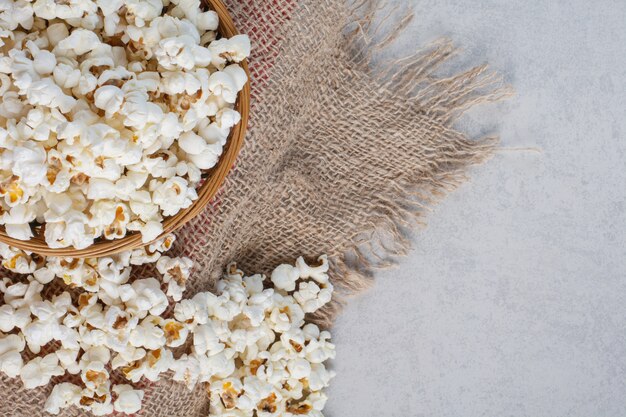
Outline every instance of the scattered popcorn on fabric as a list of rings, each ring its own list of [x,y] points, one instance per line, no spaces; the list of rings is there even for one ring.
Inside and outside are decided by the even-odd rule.
[[[250,55],[250,40],[244,35],[217,39],[218,17],[214,11],[201,11],[199,0],[92,0],[62,2],[53,0],[3,0],[0,6],[0,223],[12,238],[27,240],[33,236],[33,226],[45,224],[44,240],[52,248],[74,247],[82,250],[98,239],[120,239],[130,232],[140,232],[144,244],[162,235],[164,217],[172,216],[192,205],[198,197],[196,190],[201,180],[201,171],[216,166],[231,130],[242,118],[234,108],[238,94],[247,82],[247,74],[239,64]]]
[[[327,273],[329,266],[326,256],[319,257],[318,266],[310,266],[300,257],[294,265],[279,265],[268,280],[264,275],[246,276],[232,263],[217,285],[216,294],[204,291],[183,299],[186,281],[192,275],[193,263],[190,259],[164,255],[173,245],[175,237],[171,234],[147,247],[111,257],[87,259],[45,258],[0,244],[3,267],[22,276],[0,280],[4,303],[0,308],[0,371],[12,378],[20,378],[25,388],[31,389],[51,383],[53,377],[65,375],[73,377],[55,384],[43,408],[49,413],[58,414],[63,408],[74,407],[99,415],[139,412],[145,392],[137,386],[144,381],[157,381],[166,375],[191,390],[205,383],[210,402],[210,416],[302,416],[321,417],[326,400],[324,391],[335,374],[324,364],[336,354],[329,334],[306,320],[306,313],[313,313],[330,301],[333,289]],[[131,266],[155,262],[159,278],[131,279]],[[49,296],[46,287],[56,279],[67,285],[66,291]]]

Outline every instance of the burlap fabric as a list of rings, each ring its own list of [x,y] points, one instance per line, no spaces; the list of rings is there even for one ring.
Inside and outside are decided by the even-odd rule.
[[[372,269],[386,265],[409,248],[405,233],[442,194],[462,182],[467,168],[486,159],[494,149],[495,139],[469,140],[451,127],[458,116],[475,103],[497,99],[508,92],[499,86],[499,80],[480,66],[450,78],[439,78],[433,73],[455,52],[449,43],[442,42],[393,62],[381,62],[376,55],[399,34],[411,16],[393,12],[381,27],[374,27],[372,21],[380,21],[379,2],[367,0],[348,6],[342,1],[320,0],[228,0],[229,6],[241,31],[252,36],[254,48],[251,64],[253,94],[251,127],[235,170],[212,205],[178,234],[177,251],[193,258],[198,266],[187,293],[211,289],[228,261],[237,260],[244,271],[259,272],[303,254],[311,259],[327,252],[332,262],[332,278],[339,295],[333,304],[315,319],[325,327],[331,324],[344,296],[367,286]],[[203,386],[192,392],[166,378],[158,383],[147,383],[142,417],[208,416],[208,401]],[[0,416],[31,417],[46,415],[40,410],[52,386],[30,391],[22,390],[21,382],[1,376]],[[87,415],[83,411],[72,409],[62,412],[62,416]],[[149,268],[135,272],[142,275],[152,273]]]

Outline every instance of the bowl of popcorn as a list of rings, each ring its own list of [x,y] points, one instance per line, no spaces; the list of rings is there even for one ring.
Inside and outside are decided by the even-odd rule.
[[[203,210],[218,191],[239,153],[246,132],[250,98],[247,61],[250,51],[249,37],[240,35],[221,0],[121,0],[73,1],[37,0],[33,2],[19,0],[0,10],[0,217],[0,241],[17,248],[45,255],[72,257],[104,256],[144,246],[181,227]]]

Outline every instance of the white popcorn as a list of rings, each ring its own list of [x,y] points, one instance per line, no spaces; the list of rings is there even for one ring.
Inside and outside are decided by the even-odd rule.
[[[16,328],[23,330],[31,321],[30,309],[28,307],[24,307],[16,309],[8,304],[0,306],[0,331],[5,332],[9,332]]]
[[[168,284],[167,295],[171,297],[176,301],[180,301],[185,290],[185,284],[191,273],[191,269],[193,266],[193,261],[188,258],[171,258],[167,256],[163,256],[156,262],[157,269],[163,276],[163,281]]]
[[[101,42],[97,34],[92,31],[84,29],[74,29],[68,37],[59,42],[55,49],[62,52],[69,53],[75,56],[82,55],[92,51],[99,46]]]
[[[43,180],[46,175],[46,153],[44,147],[37,143],[29,141],[13,148],[13,159],[14,163],[13,170],[14,175],[18,175],[25,185],[32,186],[38,185]]]
[[[112,369],[117,369],[121,367],[125,367],[132,363],[139,361],[146,356],[146,351],[141,348],[136,348],[131,346],[127,346],[124,350],[120,352],[112,359],[111,364]]]
[[[41,76],[51,74],[56,66],[56,56],[52,53],[45,50],[41,50],[36,53],[33,58],[33,67]]]
[[[305,313],[311,313],[318,310],[326,304],[331,301],[333,288],[330,282],[321,288],[314,282],[303,282],[299,284],[299,288],[297,292],[295,292],[293,296],[300,305]]]
[[[150,184],[150,188],[153,193],[153,202],[159,205],[164,215],[172,215],[183,209],[188,208],[197,197],[195,189],[188,187],[188,182],[184,179],[179,177],[175,177],[162,182],[153,179]]]
[[[32,208],[26,205],[18,205],[10,209],[10,211],[4,213],[1,217],[5,225],[5,232],[11,237],[18,239],[26,240],[33,236],[33,233],[29,223],[36,219],[36,214],[32,209]]]
[[[207,49],[196,44],[196,40],[189,36],[183,35],[184,36],[173,37],[161,40],[155,50],[155,55],[160,65],[167,70],[175,70],[179,69],[190,70],[197,66],[202,67],[211,64],[211,52]]]
[[[201,169],[207,169],[210,167],[214,166],[217,162],[221,153],[222,149],[218,144],[211,144],[205,147],[200,153],[196,154],[188,154],[188,160]]]
[[[96,346],[85,349],[80,361],[80,366],[84,369],[88,364],[96,362],[103,363],[107,363],[110,359],[110,353],[108,349],[104,346]]]
[[[0,195],[7,205],[0,215],[0,222],[9,236],[22,240],[32,239],[34,230],[42,230],[47,244],[53,248],[73,247],[83,249],[102,239],[119,239],[133,232],[140,233],[145,244],[157,239],[163,232],[164,219],[190,207],[198,197],[196,190],[203,180],[202,172],[217,165],[230,132],[242,117],[233,108],[238,95],[248,81],[246,72],[238,64],[250,54],[250,41],[245,35],[216,40],[219,20],[216,12],[202,10],[200,0],[65,1],[43,0],[11,0],[0,5],[0,44],[6,53],[0,58],[0,144],[4,151],[0,157]],[[109,221],[106,204],[123,208],[122,220]],[[172,283],[167,291],[177,301],[182,295],[182,286]],[[107,303],[115,302],[116,297],[110,285],[106,291]],[[37,279],[47,283],[53,275],[42,272]],[[93,291],[99,291],[97,284],[88,287]]]
[[[63,369],[59,366],[57,357],[53,352],[43,357],[37,357],[25,364],[20,373],[20,377],[26,389],[31,389],[48,384],[53,376],[58,376],[64,373]]]
[[[96,90],[94,96],[94,105],[100,109],[104,110],[107,118],[111,118],[116,113],[120,111],[124,98],[124,94],[121,89],[112,85],[104,85]]]
[[[30,3],[22,0],[17,1],[4,1],[0,10],[0,27],[11,31],[17,29],[18,26],[22,26],[25,29],[30,30],[33,24],[33,11]]]
[[[156,239],[163,233],[163,227],[161,222],[157,219],[158,220],[149,220],[144,222],[138,220],[130,223],[128,229],[140,231],[142,236],[142,242],[147,244]]]
[[[329,385],[330,381],[335,375],[335,371],[328,371],[323,364],[312,364],[311,375],[309,379],[309,383],[310,389],[314,391],[318,391]]]
[[[179,145],[182,150],[189,154],[193,155],[197,155],[201,153],[205,149],[207,145],[206,141],[200,136],[193,132],[187,132],[182,134],[179,140]]]
[[[53,23],[48,26],[46,30],[46,34],[49,44],[54,47],[62,40],[69,36],[69,31],[67,26],[63,23]]]
[[[28,274],[36,272],[39,265],[37,263],[33,256],[18,249],[16,250],[7,246],[7,249],[2,251],[2,258],[3,256],[2,266],[10,271],[22,274]]]
[[[249,38],[244,35],[237,35],[229,39],[225,38],[212,42],[209,46],[209,50],[211,51],[212,61],[213,65],[218,68],[223,68],[226,63],[229,60],[236,63],[243,61],[248,55],[249,57],[251,47]]]
[[[195,26],[201,31],[213,31],[217,30],[219,22],[217,12],[211,11],[199,12],[200,4],[199,0],[175,0],[171,2],[178,6],[172,10],[172,13],[177,15],[182,14],[187,19],[194,23]]]
[[[309,378],[311,373],[311,366],[310,362],[305,359],[301,358],[297,358],[289,361],[287,367],[289,371],[292,378],[299,380],[305,378]]]
[[[111,394],[107,386],[103,388],[95,391],[88,389],[83,389],[81,392],[81,397],[78,404],[80,408],[88,410],[93,414],[97,416],[102,416],[111,414],[114,410],[112,402]]]
[[[225,346],[221,341],[212,322],[196,327],[194,334],[194,352],[199,355],[203,355],[207,353],[210,355],[214,355],[223,351]]]
[[[193,390],[198,382],[201,372],[200,367],[200,363],[194,355],[189,355],[185,354],[173,362],[170,368],[174,373],[173,378],[175,381],[182,382],[186,385],[188,389]]]
[[[29,323],[23,330],[24,335],[29,348],[34,353],[39,353],[42,347],[53,340],[59,327],[58,323],[51,321],[45,321],[36,319]]]
[[[29,276],[27,279],[28,282],[20,282],[14,283],[10,278],[3,278],[0,282],[0,291],[4,293],[4,300],[6,304],[16,309],[27,307],[32,303],[41,300],[40,293],[43,287],[43,286]]]
[[[79,352],[79,349],[60,349],[55,352],[57,356],[61,367],[71,374],[78,374],[81,369],[77,360]]]
[[[23,365],[21,353],[24,350],[25,344],[24,338],[20,335],[13,334],[0,338],[0,371],[4,373],[9,377],[14,378],[20,375]]]
[[[237,81],[229,74],[224,71],[219,71],[212,74],[209,79],[208,87],[209,91],[223,100],[228,103],[235,103],[237,96],[238,89],[237,86]]]
[[[132,23],[139,27],[144,26],[147,22],[152,20],[160,15],[163,7],[163,4],[161,0],[131,0],[125,2],[125,6],[132,16],[134,21]]]
[[[174,360],[172,352],[163,348],[149,351],[143,359],[135,362],[121,369],[124,375],[128,380],[136,383],[143,377],[151,381],[156,381],[160,378],[160,374],[168,371]]]
[[[161,327],[162,318],[155,316],[149,316],[142,320],[141,324],[133,329],[130,333],[129,341],[132,346],[137,347],[143,347],[149,350],[157,350],[166,344],[166,337],[165,332]]]
[[[131,285],[127,284],[122,287],[126,290],[121,296],[122,301],[126,303],[128,311],[142,318],[146,316],[148,312],[153,315],[157,316],[164,312],[168,305],[167,297],[160,288],[159,282],[153,278],[135,280]]]
[[[33,82],[28,88],[26,95],[28,102],[33,105],[39,105],[54,108],[59,108],[64,113],[68,113],[76,103],[76,99],[71,96],[65,94],[61,88],[56,84],[52,78],[46,78]]]
[[[115,385],[112,390],[117,394],[117,398],[114,403],[114,410],[121,413],[132,414],[138,412],[141,408],[141,404],[144,394],[144,392],[140,390],[136,390],[130,385],[123,384],[121,385]]]
[[[81,374],[81,378],[87,389],[95,391],[96,390],[107,383],[109,379],[109,374],[105,367],[105,363],[99,361],[95,361],[84,365]]]
[[[189,333],[189,329],[186,325],[175,320],[170,319],[166,320],[162,323],[162,328],[164,332],[165,337],[167,346],[172,348],[182,346],[186,341]]]
[[[328,282],[329,278],[327,274],[329,267],[328,260],[326,255],[322,255],[317,259],[322,263],[316,267],[312,267],[306,264],[306,263],[302,257],[299,257],[296,262],[296,266],[300,272],[301,278],[306,279],[311,278],[318,282],[323,284]]]
[[[275,287],[282,290],[289,291],[294,291],[296,282],[300,277],[299,269],[288,264],[284,264],[274,269],[271,275],[271,280]]]
[[[138,322],[138,318],[121,309],[119,306],[110,306],[105,314],[104,321],[104,328],[107,332],[107,346],[111,349],[118,352],[123,351],[128,345],[131,333],[137,326]]]
[[[78,386],[67,382],[66,382],[55,385],[50,395],[46,401],[44,408],[45,411],[51,414],[59,414],[61,410],[70,406],[78,404],[81,398],[82,389]]]

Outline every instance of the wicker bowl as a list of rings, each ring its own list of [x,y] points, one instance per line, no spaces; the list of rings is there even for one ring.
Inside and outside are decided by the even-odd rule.
[[[231,169],[242,146],[248,122],[250,102],[250,87],[249,81],[239,95],[235,107],[241,115],[241,122],[233,128],[217,165],[203,173],[204,181],[198,189],[198,199],[188,208],[171,217],[166,218],[163,224],[164,232],[159,238],[180,228],[199,214],[208,204],[216,194]],[[92,246],[79,250],[71,247],[67,248],[50,248],[45,241],[42,229],[36,230],[36,235],[28,241],[20,240],[9,237],[2,226],[0,226],[0,242],[28,251],[47,256],[75,257],[73,258],[107,256],[124,251],[133,249],[146,245],[142,242],[140,233],[131,233],[120,239],[112,240],[98,239]],[[239,33],[226,7],[221,0],[202,0],[202,4],[217,12],[220,20],[218,32],[225,37],[231,37]],[[241,65],[249,75],[247,62],[244,61]]]

